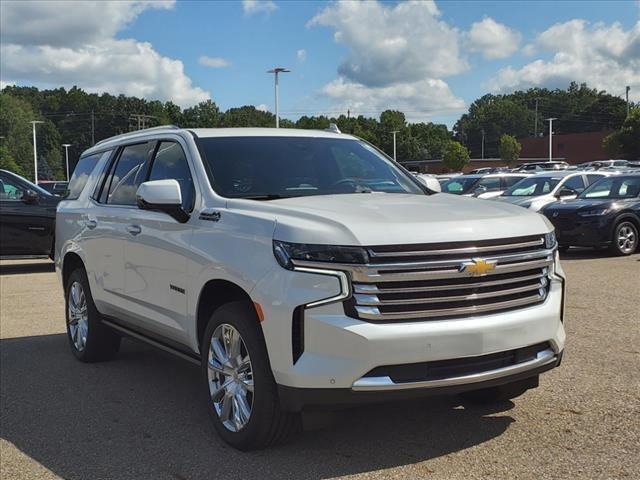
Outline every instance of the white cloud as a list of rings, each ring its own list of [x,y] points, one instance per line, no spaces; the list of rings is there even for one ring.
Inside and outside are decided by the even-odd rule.
[[[278,9],[278,7],[273,1],[269,0],[242,0],[243,12],[247,15],[251,15],[261,13],[265,13],[269,14]]]
[[[297,50],[296,54],[298,61],[303,62],[306,60],[307,53],[305,49],[301,49]]]
[[[201,65],[213,68],[222,68],[227,67],[231,65],[231,63],[225,59],[220,57],[210,57],[205,55],[199,56],[198,63]]]
[[[529,57],[536,55],[537,51],[535,44],[531,43],[529,43],[523,47],[522,52],[523,55]]]
[[[460,54],[460,33],[440,19],[438,8],[433,1],[412,1],[389,5],[373,1],[360,2],[340,1],[326,7],[308,22],[308,26],[324,26],[333,28],[335,41],[344,44],[348,50],[347,57],[343,59],[338,67],[338,78],[325,86],[321,92],[337,103],[338,109],[372,113],[391,108],[412,112],[407,116],[416,119],[423,119],[438,111],[464,108],[464,102],[453,94],[442,77],[461,73],[469,67]]]
[[[608,25],[601,22],[591,24],[585,20],[575,19],[570,21],[556,24],[537,36],[536,46],[554,56],[549,60],[538,59],[519,68],[508,67],[501,69],[491,83],[493,89],[499,91],[507,91],[532,87],[565,88],[572,81],[580,83],[585,82],[592,87],[604,90],[615,95],[623,95],[626,84],[631,86],[631,97],[636,100],[640,100],[640,21],[626,31],[619,22]]]
[[[34,85],[46,88],[77,85],[90,92],[134,95],[152,99],[170,100],[182,106],[188,106],[210,98],[209,93],[193,85],[191,79],[186,75],[181,61],[162,56],[150,43],[127,39],[117,39],[112,37],[136,19],[144,10],[152,8],[172,8],[174,1],[154,2],[140,1],[83,3],[81,8],[69,2],[12,2],[2,1],[0,14],[2,35],[0,50],[0,69],[2,82]]]
[[[518,50],[521,39],[521,34],[503,24],[497,22],[489,17],[485,17],[481,21],[473,23],[469,31],[464,34],[466,48],[471,52],[481,53],[485,59],[497,59],[506,58],[510,56]]]
[[[270,111],[268,109],[268,106],[265,104],[258,104],[260,105],[256,105],[255,108],[260,111],[266,112]]]

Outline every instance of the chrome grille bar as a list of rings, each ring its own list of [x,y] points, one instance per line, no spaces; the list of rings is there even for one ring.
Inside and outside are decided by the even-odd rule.
[[[450,249],[432,250],[400,251],[395,252],[391,251],[377,252],[373,248],[368,250],[370,256],[375,258],[398,257],[442,256],[445,255],[453,255],[457,254],[462,255],[474,255],[489,252],[513,250],[534,247],[541,247],[544,243],[544,238],[536,239],[538,240],[502,245],[495,245],[476,247],[454,248]]]

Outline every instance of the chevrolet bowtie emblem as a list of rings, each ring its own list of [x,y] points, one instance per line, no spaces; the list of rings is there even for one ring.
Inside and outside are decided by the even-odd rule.
[[[487,261],[481,258],[475,258],[470,262],[465,262],[460,265],[459,270],[461,273],[465,273],[471,276],[482,276],[495,269],[498,261]]]

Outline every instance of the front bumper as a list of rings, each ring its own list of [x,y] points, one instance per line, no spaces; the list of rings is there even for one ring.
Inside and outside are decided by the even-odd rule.
[[[299,306],[338,296],[342,291],[339,279],[328,275],[292,271],[276,268],[251,291],[252,299],[261,304],[265,317],[262,326],[274,377],[284,395],[292,396],[291,405],[316,404],[315,399],[328,398],[327,403],[342,403],[348,399],[368,401],[369,396],[380,401],[391,398],[469,390],[529,377],[558,365],[564,347],[565,334],[562,316],[564,305],[564,273],[556,262],[555,277],[550,283],[548,295],[543,303],[511,311],[471,317],[441,320],[383,323],[371,323],[346,316],[341,301],[305,309],[302,327],[304,342],[303,352],[297,359],[294,353],[292,333],[294,310]],[[467,358],[505,352],[546,342],[549,350],[540,360],[511,370],[492,372],[470,378],[451,378],[431,384],[394,385],[385,380],[372,380],[367,374],[378,367]]]
[[[611,218],[607,215],[600,217],[579,217],[578,215],[553,217],[551,214],[546,217],[554,224],[556,235],[559,244],[565,246],[575,246],[594,247],[607,245],[611,242],[613,222]]]

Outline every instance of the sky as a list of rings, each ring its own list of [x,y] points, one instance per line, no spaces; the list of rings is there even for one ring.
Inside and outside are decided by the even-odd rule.
[[[432,121],[452,125],[474,100],[487,93],[504,93],[532,87],[564,88],[573,80],[624,97],[626,84],[631,86],[630,100],[640,102],[640,1],[407,1],[259,1],[215,2],[178,0],[97,2],[3,0],[0,4],[0,84],[34,85],[41,88],[78,86],[90,92],[120,93],[165,101],[170,100],[184,108],[212,98],[222,109],[246,105],[274,111],[273,77],[265,71],[279,65],[292,71],[281,76],[280,115],[294,120],[303,115],[335,115],[344,114],[376,116],[385,109],[401,109],[410,121]]]

